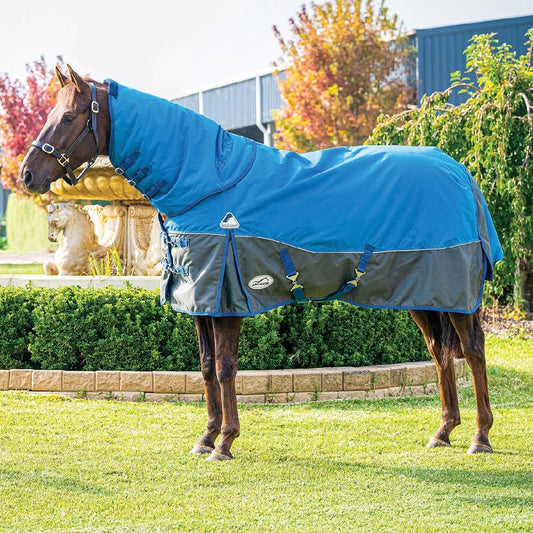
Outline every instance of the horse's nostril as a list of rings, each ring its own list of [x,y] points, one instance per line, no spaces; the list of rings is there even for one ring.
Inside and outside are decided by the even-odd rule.
[[[31,172],[28,170],[26,170],[23,175],[23,181],[25,185],[30,185],[33,180],[33,176]]]

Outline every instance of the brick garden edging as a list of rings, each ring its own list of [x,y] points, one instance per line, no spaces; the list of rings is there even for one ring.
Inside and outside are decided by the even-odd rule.
[[[244,403],[273,403],[304,402],[312,400],[356,399],[429,394],[438,391],[436,367],[432,361],[363,367],[251,371],[240,371],[237,375],[236,384],[238,401]],[[204,386],[201,372],[173,372],[163,371],[145,372],[123,371],[78,371],[14,369],[0,371],[0,390],[19,390],[43,393],[55,393],[92,399],[109,399],[194,402],[204,401]],[[466,360],[455,360],[455,369],[459,384],[463,382],[467,372]]]

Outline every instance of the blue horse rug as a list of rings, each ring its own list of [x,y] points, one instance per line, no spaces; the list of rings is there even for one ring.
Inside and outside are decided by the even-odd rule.
[[[161,297],[178,311],[196,315],[223,316],[250,316],[296,301],[339,299],[360,306],[383,308],[406,308],[470,313],[478,309],[485,279],[492,279],[492,265],[504,256],[482,194],[466,168],[438,149],[430,147],[370,146],[337,148],[304,154],[277,150],[227,132],[216,123],[177,104],[128,88],[108,79],[111,120],[110,159],[118,174],[122,175],[147,198],[162,216],[164,249]]]

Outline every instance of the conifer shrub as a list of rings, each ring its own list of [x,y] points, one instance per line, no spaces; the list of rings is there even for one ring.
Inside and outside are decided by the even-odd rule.
[[[87,289],[71,286],[51,288],[25,287],[0,287],[0,367],[75,370],[126,370],[143,371],[166,370],[179,371],[200,369],[196,332],[192,317],[174,312],[168,305],[160,306],[158,290],[149,291],[132,287]],[[370,365],[429,359],[422,336],[406,311],[374,310],[355,307],[341,302],[326,303],[285,306],[257,316],[244,319],[239,348],[239,369],[246,370]]]

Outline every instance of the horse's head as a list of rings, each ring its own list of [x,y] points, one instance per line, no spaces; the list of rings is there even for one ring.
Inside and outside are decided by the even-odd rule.
[[[79,178],[74,175],[73,170],[86,162],[92,163],[99,153],[107,154],[109,133],[109,115],[107,101],[107,86],[103,84],[84,79],[69,67],[70,79],[65,76],[56,67],[56,73],[61,87],[57,95],[57,103],[49,114],[46,122],[38,137],[32,144],[21,165],[19,178],[28,192],[43,193],[49,190],[51,182],[63,176],[69,183],[75,183]]]

